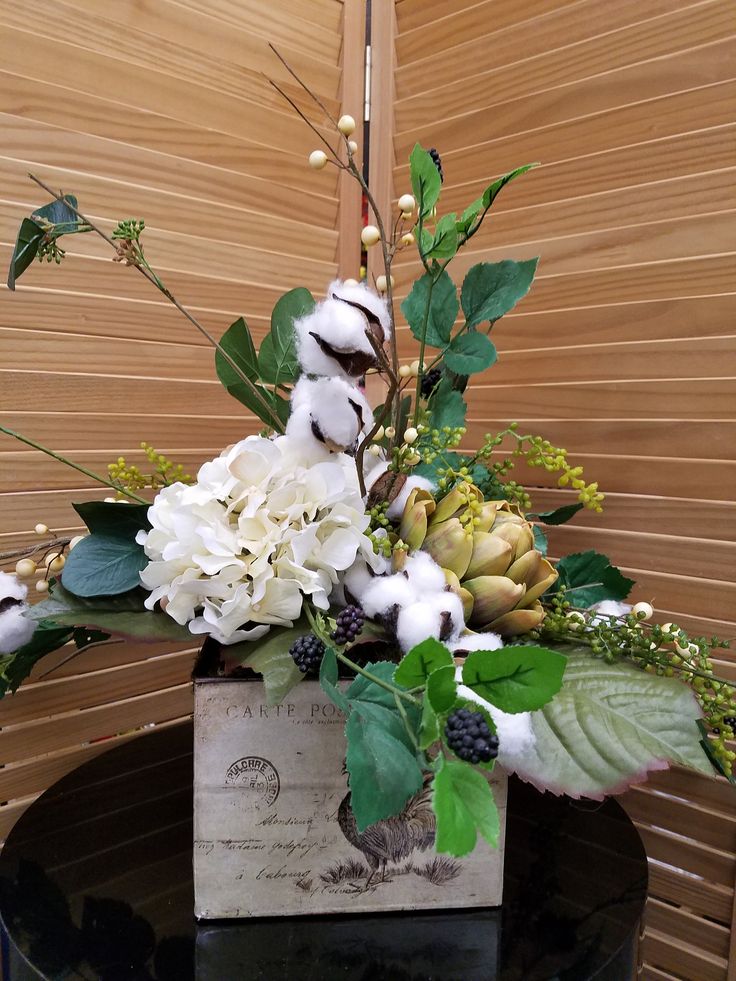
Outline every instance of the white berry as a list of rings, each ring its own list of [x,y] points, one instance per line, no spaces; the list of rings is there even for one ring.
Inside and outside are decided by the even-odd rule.
[[[373,440],[379,441],[383,438],[385,434],[385,430],[383,426],[380,426],[373,436]]]
[[[401,214],[401,218],[406,221],[410,220],[414,217],[412,212],[402,212]]]
[[[392,426],[388,426],[390,427],[386,427],[385,434],[389,439],[392,439],[395,435],[395,428]]]
[[[417,429],[413,427],[409,427],[404,433],[403,438],[403,442],[409,445],[413,444],[418,437],[418,433]]]
[[[420,366],[419,360],[416,360],[411,363],[410,367],[411,375],[416,378],[419,374]]]
[[[380,241],[380,233],[378,228],[374,225],[366,225],[361,232],[361,241],[365,246],[370,247],[376,244]]]
[[[51,563],[59,557],[60,557],[60,553],[56,552],[52,552],[47,554],[44,559],[44,563],[46,567],[50,567]]]
[[[638,617],[639,619],[648,620],[653,616],[654,610],[651,604],[644,602],[639,602],[633,606],[632,611],[633,615]]]
[[[40,580],[36,582],[35,588],[37,592],[42,593],[47,593],[49,590],[49,583],[45,580]]]
[[[411,376],[411,367],[408,365],[401,365],[399,368],[399,377],[403,378],[407,378]]]
[[[353,278],[348,278],[343,281],[343,285],[351,287],[358,286],[359,284],[357,280]]]
[[[409,246],[414,244],[415,240],[414,235],[410,232],[406,232],[402,237],[400,241],[403,246]]]
[[[398,200],[398,207],[401,212],[410,214],[414,211],[415,205],[415,200],[413,196],[407,193],[402,195]]]
[[[368,452],[372,455],[376,457],[380,455],[381,451],[381,447],[376,444],[371,444],[368,448]]]
[[[35,525],[35,533],[40,536],[48,535],[49,531],[48,527],[44,523],[40,523]]]
[[[353,140],[348,140],[348,146],[351,154],[357,153],[358,149],[358,143]]]
[[[378,291],[384,293],[387,289],[387,279],[385,275],[379,275],[376,279],[376,287]],[[392,275],[390,278],[391,287],[393,288],[394,284],[394,278]]]
[[[65,563],[65,558],[62,554],[58,554],[48,565],[49,571],[52,573],[57,573],[61,571],[64,567]]]
[[[78,544],[82,541],[85,536],[83,535],[79,535],[74,537],[70,541],[69,546],[69,550],[71,550]]]
[[[327,162],[327,156],[325,152],[321,150],[315,150],[310,153],[309,160],[309,165],[312,169],[319,170],[323,169]]]
[[[26,558],[24,559],[20,559],[16,564],[15,570],[19,578],[29,578],[33,576],[36,570],[36,564],[32,559]]]
[[[350,136],[355,131],[356,125],[354,118],[351,115],[345,114],[338,119],[338,130],[345,136]]]

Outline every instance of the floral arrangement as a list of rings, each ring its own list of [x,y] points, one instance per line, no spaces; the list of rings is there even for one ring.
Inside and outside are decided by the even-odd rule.
[[[40,543],[17,552],[16,576],[0,573],[0,693],[13,692],[44,655],[71,644],[69,656],[119,638],[187,640],[209,637],[221,645],[221,671],[246,668],[261,674],[271,703],[311,673],[346,716],[347,760],[353,811],[359,830],[396,813],[431,780],[437,850],[459,856],[472,850],[479,835],[494,846],[500,825],[487,777],[496,761],[542,789],[598,799],[674,762],[731,777],[736,717],[734,686],[712,674],[714,638],[690,637],[676,624],[657,625],[649,602],[624,605],[634,584],[595,551],[549,559],[544,527],[564,523],[584,508],[600,512],[604,497],[558,446],[513,424],[465,450],[466,387],[497,360],[492,326],[525,296],[533,282],[537,260],[476,263],[457,288],[447,268],[487,219],[500,192],[535,165],[523,166],[492,181],[462,214],[437,214],[444,176],[438,151],[415,146],[410,158],[411,190],[401,195],[390,221],[381,214],[355,158],[354,119],[333,120],[334,126],[337,145],[313,151],[310,167],[337,166],[359,182],[376,222],[363,227],[362,244],[382,253],[383,271],[373,283],[335,280],[318,302],[305,288],[292,289],[278,301],[259,351],[242,317],[217,342],[168,289],[145,256],[143,220],[121,220],[110,238],[79,211],[77,201],[32,178],[54,198],[22,221],[8,276],[10,289],[34,258],[61,263],[63,236],[93,232],[107,238],[115,259],[149,279],[214,346],[217,375],[229,393],[260,419],[264,429],[227,448],[192,477],[144,443],[150,474],[120,458],[101,476],[2,426],[0,430],[75,467],[113,490],[112,498],[73,505],[89,532],[70,541],[37,526]],[[557,473],[559,486],[577,490],[578,501],[547,513],[534,512],[529,491],[511,477],[516,460]],[[413,362],[399,357],[392,263],[399,250],[416,247],[423,270],[399,308],[417,345]],[[361,383],[366,375],[384,383],[384,403],[371,408]],[[27,604],[28,579],[44,597],[33,606]]]

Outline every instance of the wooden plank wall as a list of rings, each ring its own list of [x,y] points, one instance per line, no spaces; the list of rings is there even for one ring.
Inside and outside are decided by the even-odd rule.
[[[0,19],[0,264],[5,270],[20,219],[45,199],[25,175],[30,169],[52,185],[77,193],[81,206],[109,232],[118,218],[145,216],[147,254],[167,284],[217,337],[241,313],[261,337],[279,294],[300,284],[320,293],[337,271],[339,197],[336,169],[313,173],[305,163],[316,139],[261,75],[266,71],[303,105],[302,96],[266,44],[273,42],[334,111],[340,105],[344,5],[338,0],[283,0],[267,5],[247,0],[30,0],[21,6],[3,5]],[[194,329],[135,271],[113,263],[106,243],[88,234],[71,240],[63,266],[32,265],[15,294],[0,292],[0,418],[6,424],[100,472],[121,452],[139,462],[139,441],[146,440],[192,470],[227,444],[253,431],[257,425],[215,380],[212,350]],[[129,736],[135,727],[184,716],[192,710],[189,677],[193,653],[169,644],[122,644],[89,652],[41,680],[38,672],[0,712],[0,840],[37,793],[80,762]],[[31,530],[41,520],[56,531],[75,532],[78,521],[69,502],[106,494],[77,473],[3,436],[0,440],[0,552],[33,538]],[[350,0],[350,63],[362,66],[362,3]],[[351,72],[348,110],[361,119],[362,77]]]
[[[734,97],[736,93],[733,6],[726,0],[689,3],[670,0],[484,0],[459,0],[451,5],[435,0],[398,0],[395,6],[395,194],[409,190],[407,157],[415,141],[440,149],[446,177],[441,213],[461,209],[479,194],[488,177],[537,159],[543,166],[504,191],[491,221],[453,265],[456,277],[477,261],[542,255],[532,294],[493,330],[501,360],[471,394],[469,444],[513,419],[567,448],[609,495],[603,516],[588,515],[551,535],[555,554],[596,547],[638,580],[636,598],[652,600],[662,621],[674,620],[699,633],[736,634],[736,509],[733,502],[736,392],[736,305]],[[646,978],[721,981],[727,977],[736,863],[736,794],[726,784],[677,771],[661,775],[623,798],[644,836],[651,860],[652,882],[645,946]],[[570,492],[554,488],[554,477],[533,471],[525,478],[546,485],[534,502],[549,508],[570,500]],[[400,298],[418,269],[415,262],[395,267]],[[735,678],[736,664],[724,654],[718,667]],[[731,977],[736,977],[736,952],[732,954]]]

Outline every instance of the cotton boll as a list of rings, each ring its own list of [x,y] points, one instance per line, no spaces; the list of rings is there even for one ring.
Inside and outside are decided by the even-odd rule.
[[[462,602],[454,592],[447,590],[438,593],[430,594],[425,601],[440,614],[441,627],[440,638],[443,642],[454,642],[465,627],[465,623]]]
[[[395,605],[409,608],[414,605],[418,597],[405,576],[399,573],[394,575],[374,577],[373,581],[364,589],[363,594],[360,598],[364,610],[368,617],[373,617],[385,612]],[[436,615],[439,623],[439,614]]]
[[[383,337],[383,343],[391,337],[390,320],[387,302],[365,284],[353,284],[336,280],[329,285],[327,292],[328,297],[334,297],[344,301],[357,304],[366,309],[379,321]],[[382,343],[380,335],[376,338]]]
[[[13,653],[31,640],[37,624],[23,615],[23,611],[28,607],[24,604],[16,603],[0,614],[0,654],[5,655]]]
[[[471,633],[465,634],[457,639],[454,643],[448,646],[455,652],[468,652],[477,650],[490,651],[501,649],[504,646],[502,638],[496,633],[489,632],[485,633]]]
[[[440,566],[425,552],[418,551],[409,556],[405,562],[403,571],[407,576],[411,585],[419,595],[444,592],[446,585],[445,574]]]
[[[366,318],[361,311],[339,300],[330,298],[318,304],[310,314],[296,320],[294,324],[299,362],[306,373],[321,376],[339,376],[347,379],[359,377],[376,364],[375,353],[366,332],[368,325]]]
[[[366,488],[369,492],[376,482],[388,469],[389,463],[384,459],[373,457],[366,454],[364,457],[364,478]]]
[[[632,610],[632,606],[627,604],[612,600],[604,600],[588,608],[600,615],[591,617],[589,622],[591,626],[601,623],[606,623],[610,617],[626,617]]]
[[[292,395],[292,413],[287,424],[286,432],[288,436],[293,436],[308,445],[316,441],[332,452],[350,451],[355,448],[360,432],[371,426],[373,418],[368,402],[358,389],[339,378],[324,378],[313,380],[302,378],[295,385]]]
[[[418,644],[430,637],[439,639],[442,628],[442,621],[441,612],[432,602],[418,601],[401,609],[397,620],[396,633],[398,642],[404,652],[408,651]]]
[[[432,489],[432,482],[423,477],[411,475],[406,480],[401,490],[391,503],[386,513],[389,520],[395,521],[400,519],[403,513],[405,505],[412,490],[416,488],[429,491]]]
[[[510,714],[503,712],[481,697],[472,689],[462,684],[462,668],[457,668],[456,675],[458,696],[479,705],[489,713],[496,727],[499,741],[499,749],[498,762],[507,769],[514,769],[514,761],[532,749],[536,741],[532,726],[532,714],[528,712]]]
[[[0,601],[10,598],[19,602],[23,602],[27,598],[28,589],[26,585],[20,582],[16,576],[0,570]]]

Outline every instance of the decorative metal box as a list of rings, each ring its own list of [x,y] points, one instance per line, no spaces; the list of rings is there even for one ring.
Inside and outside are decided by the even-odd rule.
[[[497,851],[480,841],[472,855],[459,860],[434,852],[434,822],[429,787],[410,800],[401,814],[375,824],[359,835],[351,809],[345,766],[344,717],[315,681],[304,681],[278,706],[267,706],[262,682],[254,679],[197,678],[194,687],[194,868],[196,917],[204,919],[498,906],[501,902],[506,804],[506,776],[495,768],[491,782],[500,812],[502,831]]]

